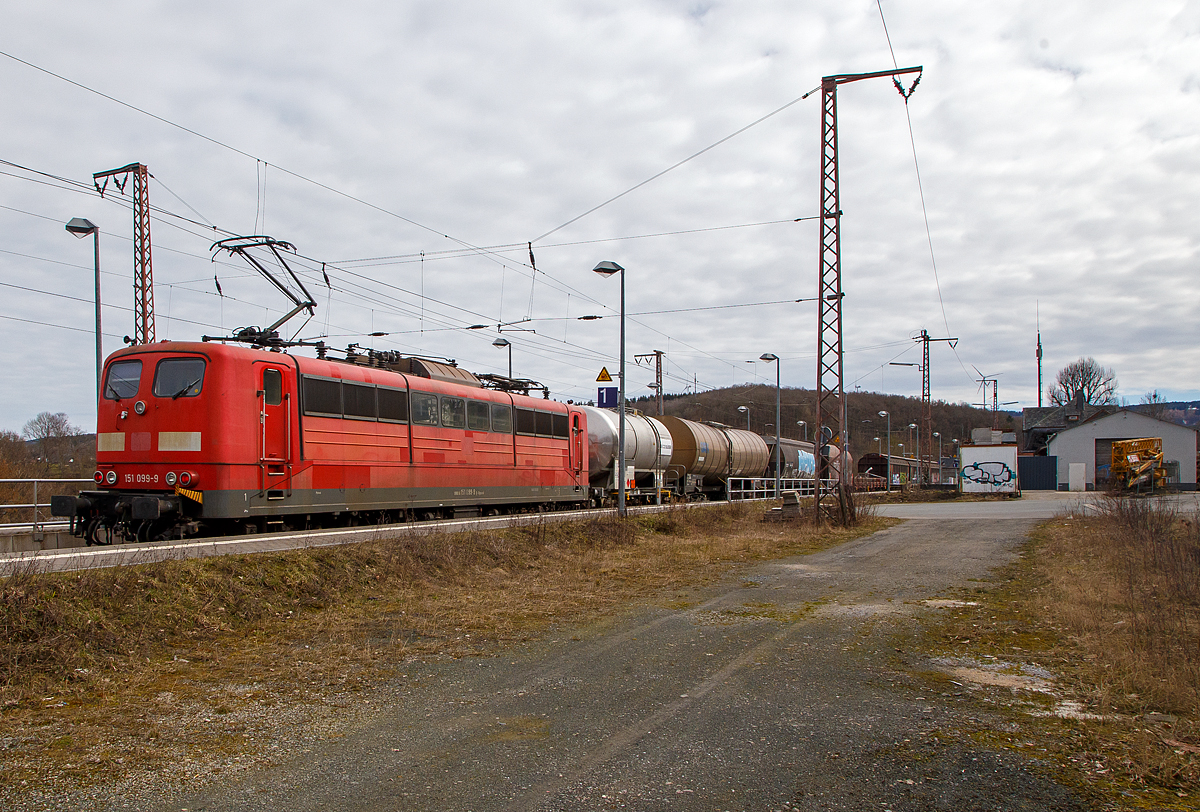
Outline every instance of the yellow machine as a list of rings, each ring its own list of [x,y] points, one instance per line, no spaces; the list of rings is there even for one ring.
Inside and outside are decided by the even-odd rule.
[[[1142,490],[1144,485],[1150,490],[1156,490],[1165,487],[1167,483],[1168,473],[1163,464],[1162,439],[1157,437],[1115,441],[1112,444],[1112,459],[1110,471],[1110,482],[1114,487],[1124,490]]]

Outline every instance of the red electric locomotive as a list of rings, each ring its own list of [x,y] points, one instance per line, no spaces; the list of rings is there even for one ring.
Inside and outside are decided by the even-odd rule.
[[[164,342],[122,349],[108,358],[98,413],[96,490],[54,499],[53,513],[71,517],[73,530],[90,544],[112,542],[115,537],[146,542],[216,532],[245,532],[432,516],[474,515],[500,508],[576,505],[588,501],[587,430],[584,412],[566,404],[485,388],[473,375],[453,365],[413,357],[349,355],[345,361],[306,357],[219,343]]]

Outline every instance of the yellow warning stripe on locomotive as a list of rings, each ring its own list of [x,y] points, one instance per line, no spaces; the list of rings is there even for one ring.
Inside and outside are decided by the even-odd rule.
[[[199,491],[184,488],[176,486],[175,491],[176,495],[181,495],[186,497],[199,504],[203,505],[203,493]]]

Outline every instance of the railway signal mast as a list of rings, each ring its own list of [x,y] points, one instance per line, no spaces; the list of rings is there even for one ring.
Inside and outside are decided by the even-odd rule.
[[[822,166],[819,192],[821,212],[819,259],[816,426],[815,520],[818,524],[827,519],[843,524],[849,520],[848,486],[849,482],[848,427],[844,389],[842,330],[842,296],[840,250],[840,202],[836,94],[839,85],[871,78],[891,77],[905,100],[913,92],[920,76],[906,92],[896,76],[915,73],[920,74],[923,68],[918,66],[872,73],[835,75],[822,77]],[[834,479],[830,457],[835,448],[838,452],[836,485],[827,485],[825,481]]]
[[[146,165],[134,163],[120,168],[93,174],[94,184],[99,194],[103,198],[110,178],[122,195],[131,176],[133,181],[133,203],[134,289],[135,299],[134,306],[135,324],[134,335],[131,343],[135,345],[153,343],[155,339],[155,322],[152,275],[150,221],[150,209],[148,199],[148,186],[149,174]]]

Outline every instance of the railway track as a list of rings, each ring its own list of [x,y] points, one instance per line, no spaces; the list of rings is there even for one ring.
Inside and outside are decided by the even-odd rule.
[[[0,577],[6,577],[23,568],[32,568],[44,572],[62,572],[118,566],[133,566],[161,561],[294,550],[351,544],[379,539],[431,533],[447,533],[528,526],[544,522],[576,521],[615,515],[615,508],[604,508],[480,518],[452,519],[357,527],[205,538],[182,541],[166,541],[140,544],[136,543],[0,554]],[[670,505],[629,506],[626,511],[633,516],[679,508],[726,504],[721,501]]]

